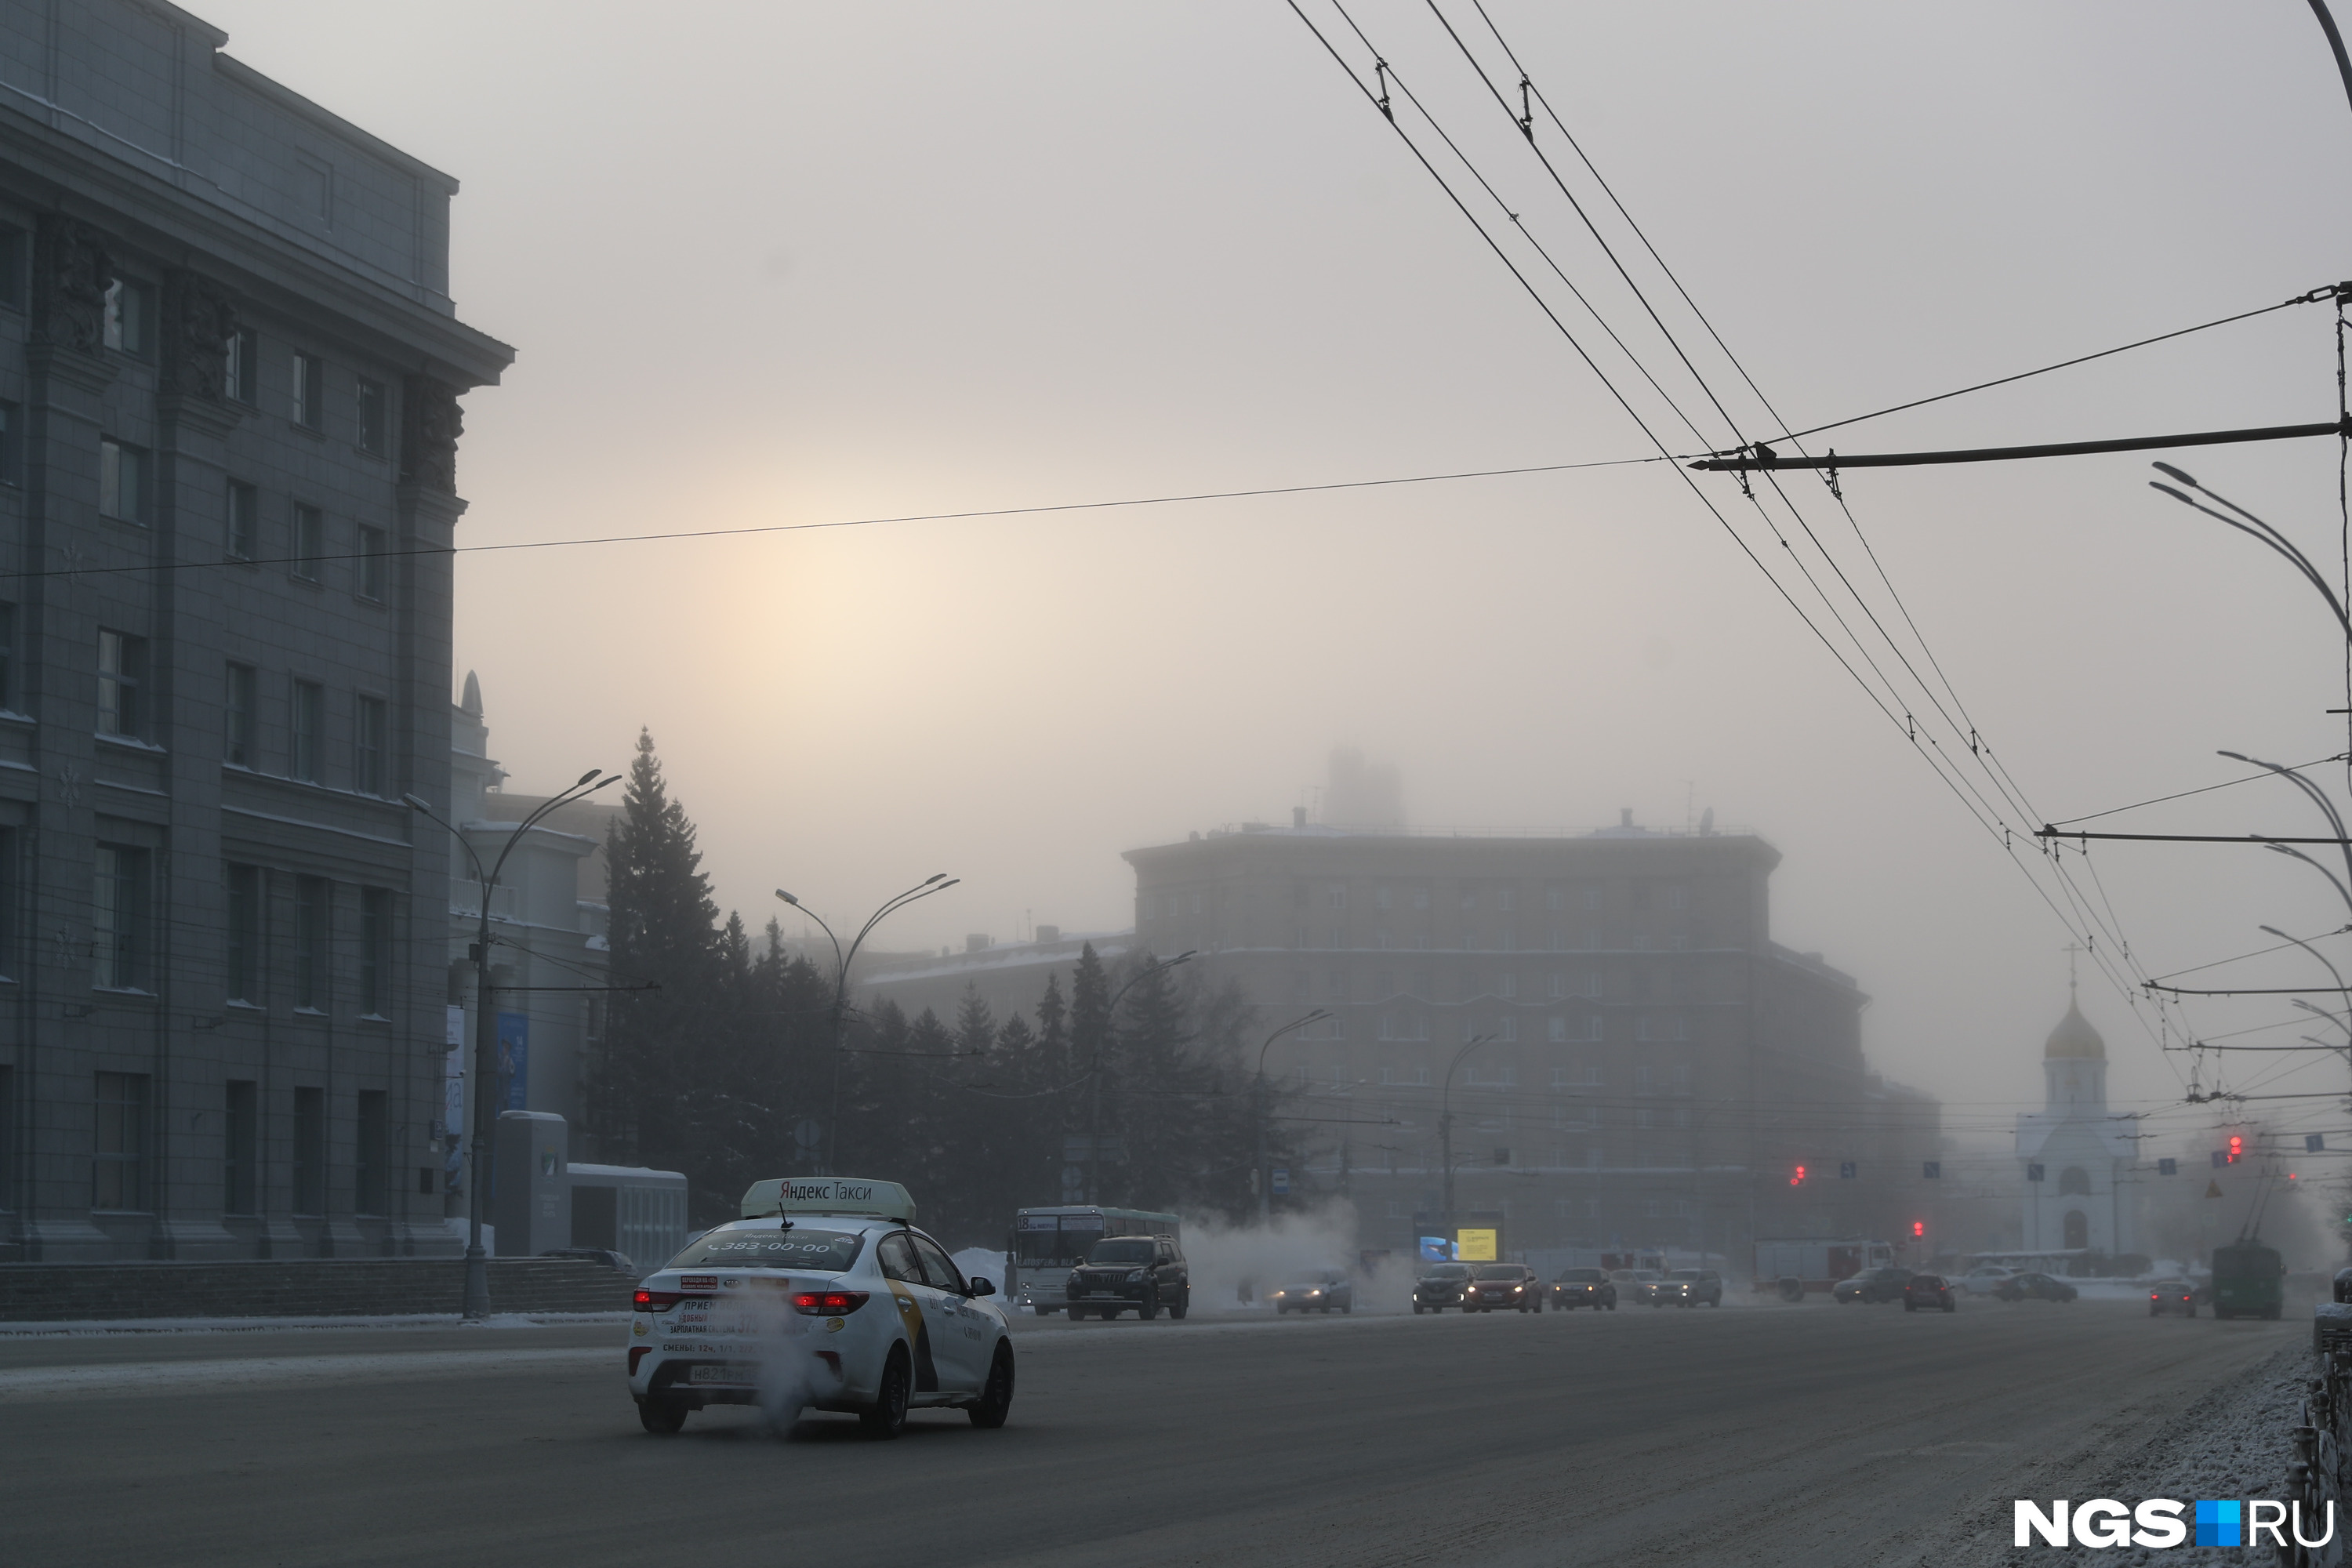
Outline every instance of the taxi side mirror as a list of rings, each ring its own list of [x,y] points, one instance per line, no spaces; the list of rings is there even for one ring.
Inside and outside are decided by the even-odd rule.
[[[979,1298],[993,1295],[996,1288],[993,1282],[984,1277],[973,1277],[968,1281],[971,1297]]]

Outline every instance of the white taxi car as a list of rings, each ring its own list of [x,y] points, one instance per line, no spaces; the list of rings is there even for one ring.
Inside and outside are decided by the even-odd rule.
[[[628,1385],[647,1432],[675,1434],[690,1412],[715,1404],[757,1405],[781,1431],[804,1409],[855,1413],[871,1435],[898,1436],[911,1407],[961,1407],[977,1427],[997,1428],[1006,1420],[1014,1387],[1014,1358],[1006,1318],[987,1279],[964,1279],[940,1244],[914,1226],[915,1202],[898,1184],[853,1178],[761,1180],[744,1194],[740,1218],[702,1235],[637,1288],[627,1350]]]

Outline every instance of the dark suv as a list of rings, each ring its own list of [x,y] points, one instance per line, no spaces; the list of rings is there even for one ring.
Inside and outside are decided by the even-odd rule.
[[[1906,1312],[1926,1310],[1939,1310],[1948,1313],[1957,1310],[1957,1300],[1953,1287],[1947,1279],[1937,1274],[1923,1272],[1911,1275],[1903,1287],[1902,1293]]]
[[[1836,1283],[1832,1290],[1832,1300],[1839,1304],[1888,1302],[1902,1299],[1904,1287],[1912,1271],[1897,1267],[1886,1267],[1869,1270]]]
[[[1071,1271],[1065,1288],[1068,1314],[1076,1321],[1092,1314],[1111,1320],[1130,1308],[1143,1320],[1156,1319],[1164,1306],[1171,1319],[1183,1320],[1189,1306],[1189,1273],[1186,1262],[1173,1237],[1129,1237],[1106,1238],[1093,1244],[1084,1262]]]
[[[1469,1265],[1447,1262],[1433,1265],[1415,1281],[1412,1307],[1416,1315],[1425,1311],[1443,1311],[1446,1307],[1464,1307],[1471,1272]]]

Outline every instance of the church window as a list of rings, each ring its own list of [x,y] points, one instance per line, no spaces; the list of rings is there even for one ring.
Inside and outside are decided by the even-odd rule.
[[[2083,1167],[2068,1167],[2062,1172],[2059,1184],[2061,1196],[2077,1194],[2088,1195],[2092,1190],[2089,1174]]]

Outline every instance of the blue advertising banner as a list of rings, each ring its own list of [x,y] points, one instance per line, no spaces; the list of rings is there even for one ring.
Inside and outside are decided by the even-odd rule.
[[[501,1092],[497,1102],[500,1110],[522,1110],[527,1109],[528,1071],[528,1015],[503,1012],[498,1015],[498,1069]]]

